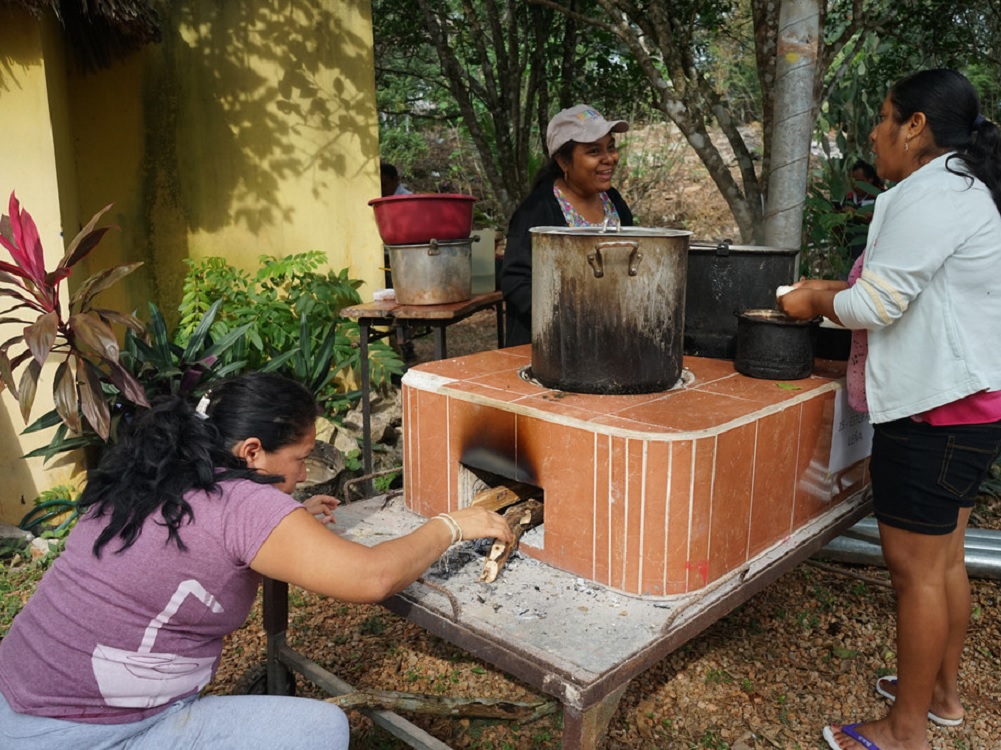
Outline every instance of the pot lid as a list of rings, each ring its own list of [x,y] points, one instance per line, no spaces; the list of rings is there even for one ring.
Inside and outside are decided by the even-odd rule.
[[[599,226],[583,227],[549,226],[540,226],[529,229],[532,234],[545,234],[575,236],[598,237],[690,237],[692,232],[680,229],[636,226],[611,227],[603,228]]]
[[[761,308],[759,309],[747,309],[739,311],[735,313],[739,319],[755,323],[760,323],[787,326],[809,326],[817,323],[821,320],[820,316],[811,319],[803,320],[795,319],[790,317],[780,310]]]
[[[724,256],[731,254],[746,254],[795,255],[799,252],[798,248],[785,248],[765,246],[734,244],[727,240],[712,242],[694,239],[690,242],[689,249],[691,253],[700,254],[710,254]]]

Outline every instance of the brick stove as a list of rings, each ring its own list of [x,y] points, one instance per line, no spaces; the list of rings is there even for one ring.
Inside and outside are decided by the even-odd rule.
[[[786,383],[745,377],[735,372],[730,361],[686,356],[682,381],[671,391],[639,395],[589,395],[550,390],[522,376],[531,361],[530,345],[429,363],[412,369],[403,378],[405,503],[409,509],[426,517],[463,507],[481,490],[510,479],[527,480],[544,491],[545,521],[541,529],[521,539],[520,553],[620,592],[645,597],[670,597],[693,593],[760,556],[863,488],[869,479],[867,458],[833,474],[829,470],[836,399],[844,381],[836,371]],[[492,475],[468,461],[471,456],[494,455],[513,469],[508,477]]]

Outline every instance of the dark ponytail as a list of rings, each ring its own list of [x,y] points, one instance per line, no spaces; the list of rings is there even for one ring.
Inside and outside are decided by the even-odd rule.
[[[232,453],[232,448],[245,438],[258,437],[265,451],[271,452],[302,439],[316,418],[316,404],[310,392],[298,383],[271,373],[253,373],[228,380],[210,390],[197,413],[193,405],[178,395],[159,398],[127,427],[119,442],[106,449],[98,467],[90,473],[79,503],[82,512],[91,509],[95,516],[111,515],[108,523],[92,547],[96,557],[115,536],[122,539],[119,553],[134,544],[147,518],[159,511],[157,522],[167,527],[169,540],[186,549],[178,533],[180,525],[193,520],[193,510],[184,495],[192,489],[216,492],[222,480],[242,478],[262,483],[276,483],[283,478],[257,473]]]
[[[1001,132],[996,124],[980,116],[971,145],[965,153],[957,154],[956,158],[962,159],[969,173],[981,180],[989,189],[996,205],[1001,213]]]
[[[1001,135],[997,126],[980,115],[980,103],[974,87],[966,77],[956,71],[948,69],[932,69],[918,72],[899,81],[891,88],[889,95],[894,111],[894,119],[898,124],[906,122],[915,112],[923,112],[937,148],[954,151],[947,161],[950,171],[979,179],[987,186],[998,209],[1001,213]],[[961,162],[960,171],[953,170],[950,163],[954,160]]]
[[[556,152],[548,157],[546,161],[539,169],[533,181],[530,192],[533,192],[542,185],[546,183],[552,184],[555,180],[564,175],[564,169],[561,167],[557,157],[568,163],[572,163],[573,159],[573,152],[576,142],[571,140],[562,145]]]

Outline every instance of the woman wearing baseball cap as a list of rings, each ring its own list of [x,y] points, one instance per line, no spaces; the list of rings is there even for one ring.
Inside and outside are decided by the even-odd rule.
[[[591,106],[583,104],[560,111],[548,124],[546,141],[549,158],[537,175],[531,192],[515,212],[509,226],[500,283],[505,297],[507,323],[506,340],[508,347],[531,343],[531,296],[532,258],[530,228],[541,226],[632,226],[633,219],[630,209],[611,183],[619,158],[614,134],[627,131],[630,125],[624,120],[607,120]]]

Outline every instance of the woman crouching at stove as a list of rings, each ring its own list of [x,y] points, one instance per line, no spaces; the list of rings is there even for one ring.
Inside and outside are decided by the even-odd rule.
[[[874,689],[891,703],[887,716],[879,720],[824,728],[824,738],[833,750],[927,750],[927,723],[955,727],[965,720],[957,679],[972,604],[965,565],[964,535],[980,485],[1001,447],[1001,348],[996,343],[1001,324],[1001,135],[996,125],[983,117],[974,87],[957,71],[923,70],[892,85],[869,138],[879,177],[898,184],[876,198],[867,244],[846,283],[802,281],[779,300],[789,315],[805,320],[821,314],[854,330],[846,383],[849,400],[857,410],[868,412],[875,429],[870,465],[874,506],[884,556],[896,596],[897,675],[876,679]]]
[[[80,497],[82,516],[68,537],[66,545],[0,644],[0,747],[9,750],[65,748],[253,748],[346,749],[350,738],[346,716],[337,706],[315,699],[260,695],[198,697],[217,669],[224,637],[245,623],[263,575],[348,602],[378,602],[414,582],[451,544],[463,538],[494,537],[511,540],[507,525],[497,513],[470,507],[431,520],[407,535],[369,547],[348,541],[326,527],[338,500],[320,495],[301,504],[288,494],[306,477],[305,462],[314,447],[317,407],[311,394],[299,384],[273,374],[258,373],[234,378],[216,387],[194,407],[176,395],[154,403],[105,454]]]
[[[613,134],[628,131],[629,124],[622,120],[608,121],[590,105],[582,104],[561,111],[548,123],[546,140],[549,159],[539,172],[530,193],[513,215],[508,230],[501,276],[501,283],[506,309],[506,346],[513,346],[531,343],[532,267],[531,228],[543,226],[563,226],[572,227],[631,226],[634,220],[630,209],[611,182],[620,157]]]

